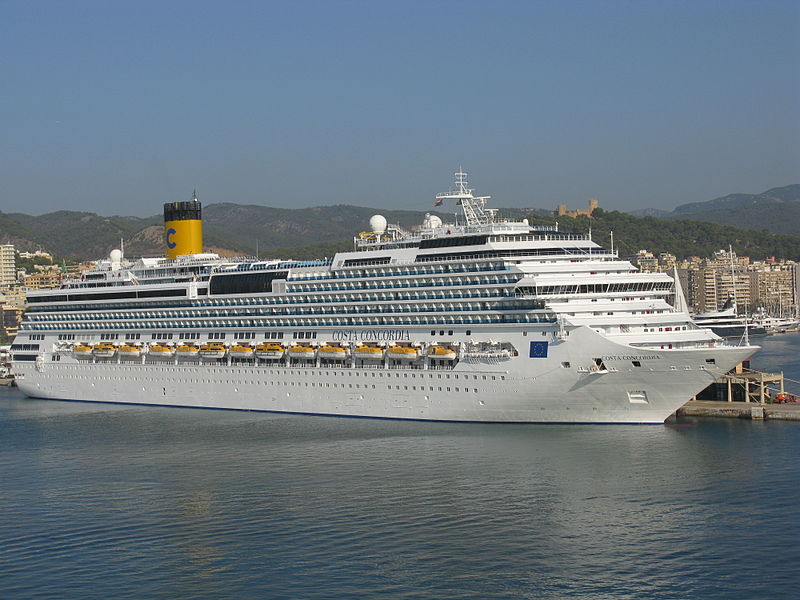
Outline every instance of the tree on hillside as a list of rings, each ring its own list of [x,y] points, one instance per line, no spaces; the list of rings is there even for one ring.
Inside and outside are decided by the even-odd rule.
[[[559,217],[532,215],[528,217],[530,224],[552,225],[557,222],[559,231],[572,234],[584,234],[591,230],[593,240],[607,248],[610,244],[610,235],[613,230],[615,245],[622,255],[631,255],[643,248],[655,253],[668,252],[680,258],[695,256],[705,257],[720,249],[728,248],[729,243],[737,253],[758,260],[773,256],[779,259],[800,260],[800,236],[772,234],[766,231],[747,230],[698,221],[670,221],[649,217],[640,218],[616,211],[596,209],[591,219],[581,215],[575,218],[564,216]]]

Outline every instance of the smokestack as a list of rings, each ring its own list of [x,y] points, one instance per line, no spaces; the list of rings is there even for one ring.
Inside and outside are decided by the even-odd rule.
[[[202,234],[201,204],[193,193],[193,201],[164,203],[165,250],[167,259],[174,259],[178,256],[182,255],[201,254],[203,245]]]

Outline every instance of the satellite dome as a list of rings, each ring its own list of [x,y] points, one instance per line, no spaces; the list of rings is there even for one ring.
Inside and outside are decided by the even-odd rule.
[[[120,263],[122,259],[123,255],[121,250],[119,249],[113,249],[110,253],[109,257],[111,262],[114,263]]]
[[[371,217],[369,222],[372,232],[376,234],[381,234],[385,232],[387,227],[387,221],[385,217],[381,215],[375,215]]]
[[[440,217],[426,213],[423,223],[423,227],[429,229],[433,229],[438,228],[442,226],[442,221]]]

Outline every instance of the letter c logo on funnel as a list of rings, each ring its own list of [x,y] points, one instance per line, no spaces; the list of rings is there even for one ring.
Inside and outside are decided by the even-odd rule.
[[[168,229],[166,236],[167,246],[167,247],[171,249],[175,248],[177,245],[177,243],[171,240],[171,236],[176,234],[177,233],[175,229],[173,228]]]

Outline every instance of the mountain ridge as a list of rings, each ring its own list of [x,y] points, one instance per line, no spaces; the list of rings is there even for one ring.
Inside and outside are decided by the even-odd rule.
[[[352,237],[367,228],[370,216],[381,213],[391,222],[408,229],[421,223],[427,211],[451,221],[453,215],[435,211],[387,210],[343,204],[293,209],[224,202],[203,206],[204,245],[206,249],[225,255],[258,255],[264,257],[308,258],[315,256],[329,256],[336,252],[352,248]],[[60,258],[90,260],[105,256],[123,240],[127,256],[163,256],[163,217],[101,216],[91,212],[62,210],[35,216],[19,213],[0,213],[0,243],[12,243],[20,250],[47,250]],[[718,240],[722,230],[711,227],[737,227],[727,232],[732,236],[750,240],[773,234],[788,234],[788,247],[795,248],[793,240],[797,235],[796,224],[800,222],[800,183],[768,190],[761,194],[730,194],[707,202],[683,204],[671,212],[646,209],[636,212],[638,221],[624,222],[624,226],[638,231],[636,238],[643,242],[661,239],[659,229],[664,229],[666,222],[706,223],[705,229],[692,225],[691,230]],[[519,219],[528,216],[534,219],[552,215],[553,211],[539,209],[500,208],[500,216]],[[782,247],[771,238],[764,240],[764,250]],[[586,230],[590,224],[579,219],[575,222]],[[752,229],[764,230],[762,234],[740,233]],[[558,221],[567,225],[565,216]]]
[[[786,186],[772,188],[762,193],[756,194],[734,193],[703,202],[695,202],[679,205],[672,211],[664,211],[657,209],[640,209],[628,213],[638,217],[650,216],[667,220],[686,220],[701,221],[749,229],[765,229],[773,233],[784,234],[794,234],[799,232],[797,223],[800,223],[800,184],[791,184]]]

